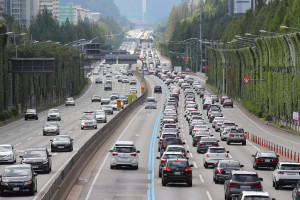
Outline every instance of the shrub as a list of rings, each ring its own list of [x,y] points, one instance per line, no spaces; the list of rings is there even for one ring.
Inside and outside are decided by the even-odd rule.
[[[11,111],[14,116],[17,116],[19,113],[17,108],[15,107],[13,107]]]
[[[4,121],[5,120],[5,116],[3,112],[0,112],[0,121]]]
[[[4,110],[3,113],[5,117],[5,119],[8,119],[12,117],[12,113],[10,111],[6,110]]]

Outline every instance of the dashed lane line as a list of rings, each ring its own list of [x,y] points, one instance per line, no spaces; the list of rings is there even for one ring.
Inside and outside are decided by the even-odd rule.
[[[202,183],[204,183],[204,182],[203,178],[201,174],[199,174],[199,177]]]

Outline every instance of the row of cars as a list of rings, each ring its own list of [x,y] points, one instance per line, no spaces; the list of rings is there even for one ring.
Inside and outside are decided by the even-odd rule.
[[[185,110],[184,114],[189,125],[189,132],[192,137],[193,145],[197,147],[197,151],[204,154],[203,159],[204,168],[213,167],[213,179],[216,184],[224,183],[225,199],[251,199],[256,198],[269,200],[270,196],[267,192],[263,192],[263,188],[261,183],[262,179],[258,175],[256,171],[244,171],[243,166],[236,160],[229,159],[229,152],[223,147],[219,146],[219,140],[214,137],[209,126],[204,121],[204,113],[215,130],[214,134],[220,133],[220,138],[229,145],[233,143],[240,143],[246,146],[246,133],[243,128],[228,120],[224,117],[221,111],[221,106],[225,107],[228,106],[233,107],[233,101],[225,96],[221,98],[210,94],[205,91],[204,87],[191,77],[184,78],[173,73],[173,77],[167,75],[165,82],[170,89],[170,95],[175,92],[180,93],[182,90],[184,94],[184,105]],[[263,151],[261,150],[252,155],[253,169],[268,168],[274,170],[272,183],[275,189],[289,185],[295,186],[300,178],[299,163],[289,162],[279,162],[279,156],[273,151]],[[293,191],[293,199],[299,199],[299,182]],[[200,106],[196,103],[197,93],[202,99],[202,111],[200,112],[198,108]],[[171,138],[166,140],[180,140],[176,134],[168,134]],[[167,163],[169,158],[162,153],[162,163]],[[159,148],[167,136],[160,137]],[[165,164],[160,164],[162,171],[162,175]],[[161,73],[159,77],[164,77]],[[168,81],[168,79],[173,79],[173,81]],[[219,104],[216,103],[220,100]],[[183,145],[181,148],[184,149]]]

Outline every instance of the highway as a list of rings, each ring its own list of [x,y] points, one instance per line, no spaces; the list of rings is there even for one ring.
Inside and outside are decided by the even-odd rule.
[[[48,188],[50,183],[54,180],[57,172],[61,170],[68,161],[85,142],[102,127],[106,124],[102,123],[98,123],[98,130],[90,129],[80,130],[80,119],[82,112],[92,110],[101,109],[101,104],[97,102],[92,103],[91,98],[93,95],[110,96],[111,92],[118,92],[120,96],[131,93],[129,91],[130,87],[136,87],[131,85],[119,82],[113,77],[113,91],[104,91],[103,84],[95,84],[94,82],[95,78],[100,77],[105,81],[101,71],[98,76],[93,75],[91,78],[92,82],[86,92],[80,98],[75,100],[75,106],[67,106],[63,105],[55,107],[61,112],[62,119],[59,123],[60,127],[60,134],[69,134],[74,140],[74,152],[66,152],[52,153],[52,172],[49,174],[38,174],[38,191],[35,195],[34,199],[39,199],[41,194]],[[2,127],[0,127],[0,144],[12,144],[16,150],[18,157],[23,155],[25,149],[31,147],[47,147],[50,153],[50,140],[55,136],[42,136],[42,128],[47,121],[47,115],[48,111],[39,112],[39,120],[31,120],[25,121],[23,118],[15,122]],[[107,115],[108,121],[119,112],[114,110],[114,115]],[[138,96],[140,96],[140,85],[138,80],[136,86],[138,90]],[[3,172],[3,170],[6,165],[0,165],[0,171]],[[22,199],[32,199],[32,197],[22,197]],[[129,76],[128,79],[137,79],[133,76]],[[17,157],[17,163],[20,163],[21,159]]]

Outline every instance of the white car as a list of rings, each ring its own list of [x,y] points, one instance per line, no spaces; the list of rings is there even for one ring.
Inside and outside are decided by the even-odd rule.
[[[47,121],[54,120],[61,121],[61,118],[60,113],[58,109],[51,109],[48,111],[47,120]]]
[[[75,103],[73,97],[69,97],[69,99],[68,97],[65,103],[65,106],[70,106],[68,105],[72,106],[75,106]]]
[[[245,200],[250,199],[248,200],[253,199],[270,200],[275,200],[275,198],[271,198],[271,197],[268,192],[256,191],[242,191],[238,197],[233,197],[232,200]]]
[[[210,147],[203,157],[203,159],[204,167],[206,168],[210,166],[215,167],[215,166],[219,160],[228,160],[229,158],[229,151],[226,151],[224,147]]]
[[[222,131],[224,132],[220,132],[220,137],[222,141],[226,141],[229,136],[229,134],[230,128],[226,128]]]
[[[156,109],[157,108],[156,101],[154,97],[147,97],[147,99],[145,105],[145,109],[150,109],[148,108]]]
[[[0,163],[15,163],[16,161],[16,151],[15,151],[13,146],[9,144],[2,144],[4,145],[0,145]]]
[[[300,179],[300,163],[292,162],[279,162],[273,172],[272,178],[273,180],[273,187],[275,187],[275,191],[276,190],[280,189],[281,186],[292,185],[297,185],[297,184]]]
[[[96,110],[94,111],[96,118],[97,122],[107,123],[105,122],[107,122],[107,118],[106,114],[104,110]]]
[[[110,168],[113,169],[119,166],[131,166],[135,169],[138,169],[138,164],[139,160],[138,153],[140,153],[140,151],[136,150],[136,149],[132,141],[117,141],[115,144],[114,149],[109,151],[111,154]]]

